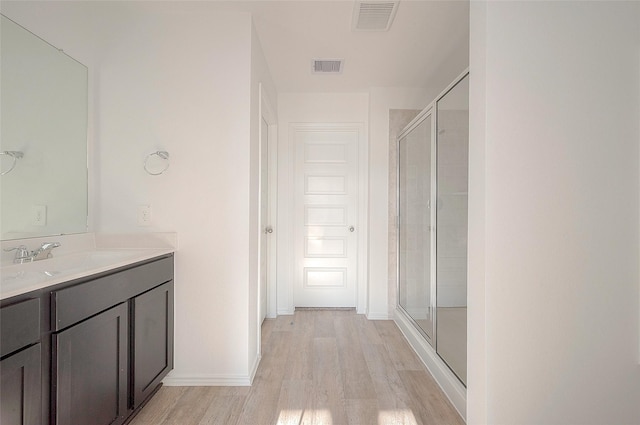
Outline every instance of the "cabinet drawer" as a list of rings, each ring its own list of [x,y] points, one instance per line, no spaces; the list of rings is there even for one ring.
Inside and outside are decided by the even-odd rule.
[[[0,311],[0,358],[4,356],[36,342],[40,341],[40,299],[32,299],[4,307]]]
[[[154,287],[173,279],[173,256],[164,258],[110,275],[57,291],[52,293],[52,327],[56,330],[60,330],[120,303]]]

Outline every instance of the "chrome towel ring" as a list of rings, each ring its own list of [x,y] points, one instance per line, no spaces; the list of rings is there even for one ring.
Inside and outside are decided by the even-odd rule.
[[[144,168],[147,173],[151,175],[159,175],[163,173],[168,169],[170,164],[169,159],[169,153],[166,151],[157,151],[151,153],[147,155],[144,161]],[[164,163],[156,168],[157,164],[152,164],[150,165],[149,161],[155,159],[156,156],[160,161]]]
[[[0,172],[0,175],[5,175],[12,171],[15,167],[17,163],[17,160],[23,158],[24,154],[20,151],[0,151],[0,155],[4,155],[9,156],[12,158],[12,162],[10,168],[4,172]]]

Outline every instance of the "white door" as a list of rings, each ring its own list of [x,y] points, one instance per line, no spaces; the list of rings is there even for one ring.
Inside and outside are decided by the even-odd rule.
[[[269,126],[265,120],[261,118],[260,149],[260,225],[262,233],[260,239],[260,276],[259,301],[260,305],[259,310],[260,323],[265,319],[267,312],[267,284],[269,273],[269,240],[273,231],[270,221],[269,212],[269,157],[268,140]]]
[[[294,202],[294,254],[295,260],[294,307],[355,307],[357,303],[357,282],[358,210],[358,130],[341,129],[319,124],[314,126],[294,127],[291,135],[294,139],[295,149]]]

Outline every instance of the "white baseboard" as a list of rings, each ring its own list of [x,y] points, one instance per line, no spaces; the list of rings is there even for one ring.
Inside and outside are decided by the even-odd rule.
[[[375,312],[371,312],[367,314],[367,319],[370,320],[391,320],[392,318],[388,313],[384,313],[380,312],[379,313]]]
[[[230,375],[186,375],[170,374],[162,380],[163,384],[167,386],[251,386],[252,380],[252,376]]]
[[[397,309],[394,316],[394,320],[411,346],[422,361],[463,419],[466,421],[466,389],[444,362],[440,358],[432,347],[416,329],[402,311]]]
[[[256,374],[262,356],[258,353],[248,376],[242,375],[182,375],[173,373],[169,373],[162,381],[165,386],[251,386]]]
[[[251,385],[254,379],[257,372],[258,367],[260,363],[261,357],[261,353],[257,353],[256,358],[254,362],[254,364],[250,371],[250,375],[249,376],[250,380],[250,384],[248,385]]]

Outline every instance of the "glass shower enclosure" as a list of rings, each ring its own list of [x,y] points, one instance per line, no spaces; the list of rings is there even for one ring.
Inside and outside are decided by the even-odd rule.
[[[465,73],[414,119],[398,137],[398,182],[397,195],[398,217],[398,306],[462,383],[466,385],[467,248],[468,132],[469,117],[468,96],[468,73]]]

